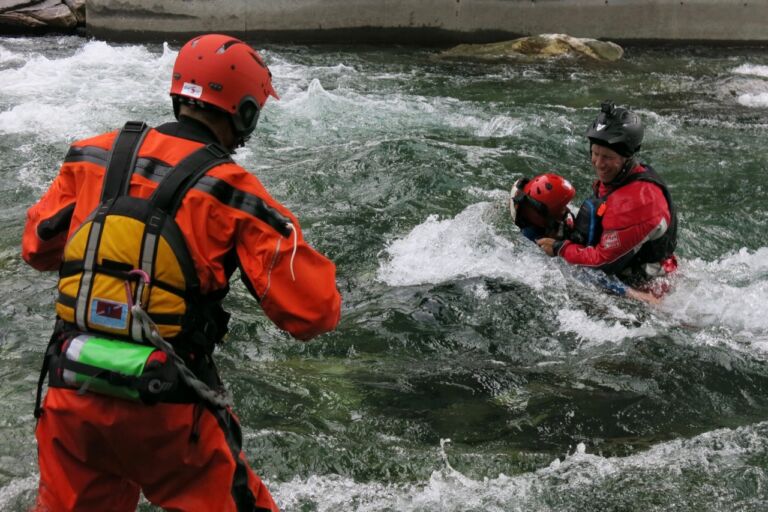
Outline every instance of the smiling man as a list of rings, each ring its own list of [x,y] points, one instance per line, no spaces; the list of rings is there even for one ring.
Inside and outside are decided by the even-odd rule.
[[[591,162],[597,177],[593,187],[594,194],[583,203],[576,219],[574,234],[567,240],[544,238],[536,240],[539,247],[550,256],[560,256],[570,264],[595,268],[618,277],[628,285],[645,289],[659,296],[666,290],[655,278],[666,276],[678,267],[674,254],[677,237],[677,214],[665,183],[650,166],[640,163],[635,156],[643,141],[644,129],[639,116],[628,109],[615,106],[613,102],[608,101],[601,103],[601,111],[585,133],[590,142]]]

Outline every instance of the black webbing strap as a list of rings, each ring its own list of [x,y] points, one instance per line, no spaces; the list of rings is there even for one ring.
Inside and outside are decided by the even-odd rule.
[[[140,268],[150,276],[155,276],[156,255],[159,245],[158,240],[163,230],[166,220],[172,222],[184,196],[192,185],[211,168],[222,163],[232,162],[228,152],[216,144],[210,144],[196,150],[180,161],[163,179],[149,198],[149,210],[152,214],[146,219],[141,241]],[[196,296],[199,292],[199,282],[185,244],[181,243],[174,251],[179,259],[186,284],[184,294]],[[132,339],[139,341],[145,339],[144,329],[135,315],[130,329]],[[141,283],[136,292],[137,296],[141,296],[143,286]],[[169,240],[172,246],[174,241]],[[160,282],[155,280],[153,284]]]
[[[128,375],[102,368],[97,367],[68,359],[64,356],[61,356],[64,358],[61,363],[61,367],[66,370],[70,370],[77,373],[91,377],[103,380],[111,385],[127,387],[134,389],[138,388],[139,377]]]
[[[42,414],[42,409],[41,405],[42,401],[42,394],[43,386],[49,370],[51,358],[55,356],[59,339],[59,332],[56,328],[47,345],[38,381],[36,392],[36,396],[34,412],[34,418],[39,419]]]
[[[201,177],[214,166],[232,161],[228,152],[217,144],[210,144],[197,150],[185,158],[174,167],[161,182],[150,198],[152,205],[168,214],[173,218],[181,203],[185,194],[194,184]]]
[[[101,204],[126,193],[135,164],[139,148],[146,134],[148,127],[144,122],[128,121],[122,129],[114,142],[105,176],[102,191]]]

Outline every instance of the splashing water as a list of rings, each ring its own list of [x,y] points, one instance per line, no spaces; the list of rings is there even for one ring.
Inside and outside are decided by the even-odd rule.
[[[305,237],[337,263],[344,308],[340,329],[307,345],[290,341],[261,315],[242,284],[235,282],[225,305],[233,314],[228,340],[216,355],[243,425],[245,453],[284,510],[525,511],[758,511],[768,507],[767,426],[768,278],[766,157],[768,60],[763,52],[746,48],[628,48],[623,61],[610,68],[572,61],[508,64],[435,61],[433,48],[261,47],[282,100],[267,103],[254,139],[235,157],[300,218]],[[0,366],[4,407],[0,417],[0,510],[26,511],[34,500],[37,478],[31,409],[34,386],[52,320],[56,278],[25,267],[18,254],[26,210],[51,183],[70,142],[138,120],[157,125],[172,117],[167,84],[177,50],[167,45],[118,45],[69,37],[0,38],[0,286]],[[520,236],[507,217],[507,192],[515,179],[548,171],[567,175],[584,199],[593,179],[582,134],[601,99],[610,98],[637,109],[647,126],[641,157],[663,174],[681,211],[680,275],[658,309],[602,293]],[[157,510],[144,499],[138,510]]]

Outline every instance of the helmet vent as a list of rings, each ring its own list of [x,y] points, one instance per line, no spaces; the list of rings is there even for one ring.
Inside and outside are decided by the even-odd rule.
[[[240,41],[233,39],[229,41],[228,41],[221,46],[221,47],[217,49],[216,54],[222,54],[226,52],[228,48],[236,44],[242,44]]]
[[[258,55],[251,53],[251,57],[263,68],[267,69],[266,65],[264,63]]]
[[[222,90],[223,89],[223,85],[219,83],[213,82],[209,82],[209,86],[212,90],[217,91],[217,92]]]

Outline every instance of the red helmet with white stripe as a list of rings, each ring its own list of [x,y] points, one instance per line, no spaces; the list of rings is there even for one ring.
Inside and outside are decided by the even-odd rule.
[[[185,103],[204,107],[214,107],[231,115],[232,124],[240,143],[244,142],[254,130],[261,110],[269,96],[280,99],[272,86],[271,73],[259,54],[243,41],[229,36],[217,34],[209,34],[197,37],[186,43],[179,52],[174,65],[170,93],[173,100],[175,114],[178,118],[180,104]]]

